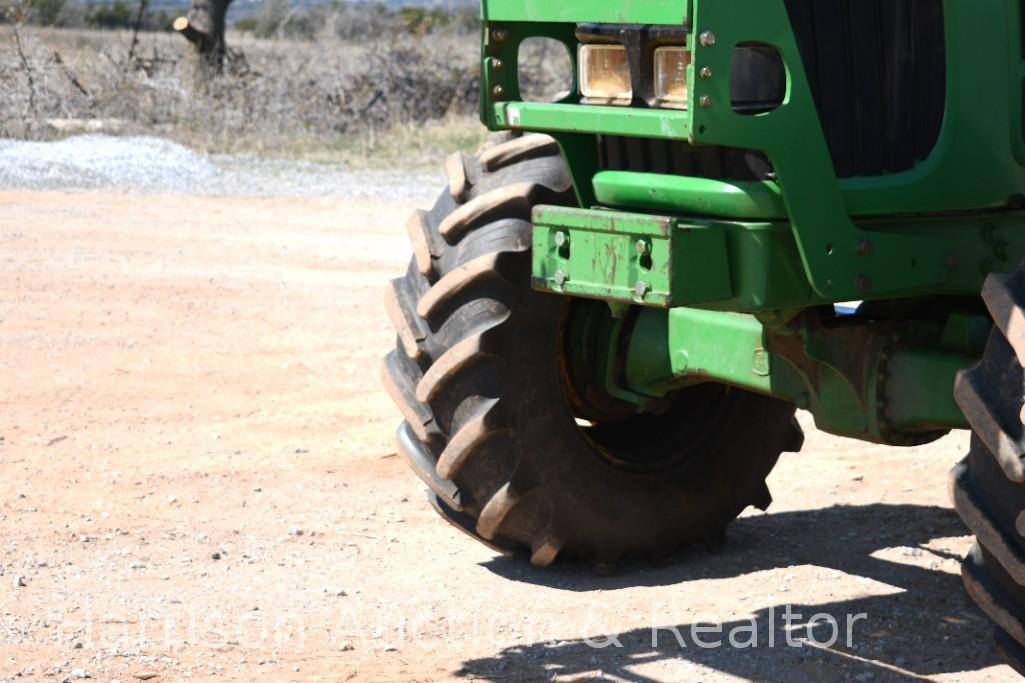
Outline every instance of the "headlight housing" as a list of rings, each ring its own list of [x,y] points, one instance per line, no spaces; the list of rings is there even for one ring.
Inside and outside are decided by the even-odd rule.
[[[660,106],[679,108],[686,108],[688,104],[688,79],[687,72],[691,62],[691,52],[683,47],[660,47],[654,51],[654,90],[655,98]]]
[[[629,60],[626,48],[621,45],[607,45],[603,44],[589,45],[580,45],[578,55],[580,92],[585,101],[593,103],[628,105],[633,102],[633,86],[631,81]]]

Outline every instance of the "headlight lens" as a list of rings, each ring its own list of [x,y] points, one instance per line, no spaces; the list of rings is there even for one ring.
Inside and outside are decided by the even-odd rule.
[[[579,78],[581,94],[585,99],[596,100],[611,104],[631,104],[633,97],[633,91],[631,82],[629,62],[626,48],[618,45],[581,45],[579,49]]]
[[[659,103],[673,107],[686,107],[688,103],[688,93],[687,70],[691,60],[691,53],[684,47],[661,47],[656,50],[654,55],[655,69],[655,96]]]

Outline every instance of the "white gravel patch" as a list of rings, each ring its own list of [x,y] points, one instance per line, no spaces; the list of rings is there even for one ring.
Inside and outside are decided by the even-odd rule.
[[[0,139],[0,188],[47,190],[119,190],[127,192],[202,195],[336,197],[430,201],[443,186],[444,180],[440,174],[374,170],[351,171],[337,165],[263,159],[250,156],[201,154],[166,139],[145,136],[119,137],[104,135],[79,135],[55,141],[40,142]]]
[[[99,135],[82,135],[56,141],[40,142],[13,140],[0,140],[0,184],[6,187],[42,189],[93,189],[119,187],[142,189],[194,185],[216,174],[215,166],[206,158],[172,142],[153,137],[114,137]]]

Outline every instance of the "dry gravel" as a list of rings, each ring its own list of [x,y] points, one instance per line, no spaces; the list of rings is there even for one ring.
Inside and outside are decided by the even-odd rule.
[[[385,200],[400,197],[408,201],[431,201],[439,184],[439,174],[383,170],[354,170],[333,164],[269,159],[243,155],[207,155],[162,138],[147,136],[115,136],[95,134],[74,136],[54,141],[29,141],[0,138],[0,187],[9,189],[77,191],[84,190],[109,190],[121,193],[253,197],[288,197]]]
[[[728,545],[714,554],[696,548],[668,566],[630,565],[607,577],[568,563],[544,572],[492,554],[437,519],[391,443],[398,415],[377,383],[378,360],[393,339],[379,299],[383,282],[401,271],[406,255],[403,221],[412,201],[390,203],[350,197],[190,197],[177,193],[0,191],[0,416],[0,679],[7,680],[389,680],[504,680],[749,681],[1008,681],[1011,675],[989,648],[989,627],[963,594],[956,569],[970,542],[946,500],[945,474],[967,447],[962,433],[925,448],[901,451],[844,441],[810,430],[804,453],[786,456],[770,481],[777,502],[769,514],[750,513],[732,528]],[[816,648],[806,638],[827,639],[821,628],[790,631],[804,646],[787,648],[780,615],[787,604],[803,614],[868,615],[854,625],[852,642]],[[742,626],[754,617],[761,647],[700,649],[690,635],[696,623]],[[664,629],[653,648],[651,627],[679,626],[686,648]]]

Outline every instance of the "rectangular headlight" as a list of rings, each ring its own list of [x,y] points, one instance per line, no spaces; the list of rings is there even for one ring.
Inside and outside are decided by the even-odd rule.
[[[610,104],[631,104],[633,97],[633,91],[630,74],[630,67],[626,48],[618,45],[581,45],[578,52],[580,92],[586,100],[594,100]]]
[[[684,47],[662,47],[655,50],[654,56],[655,70],[655,96],[659,103],[671,107],[685,108],[688,103],[688,91],[687,70],[691,60],[691,53]]]

